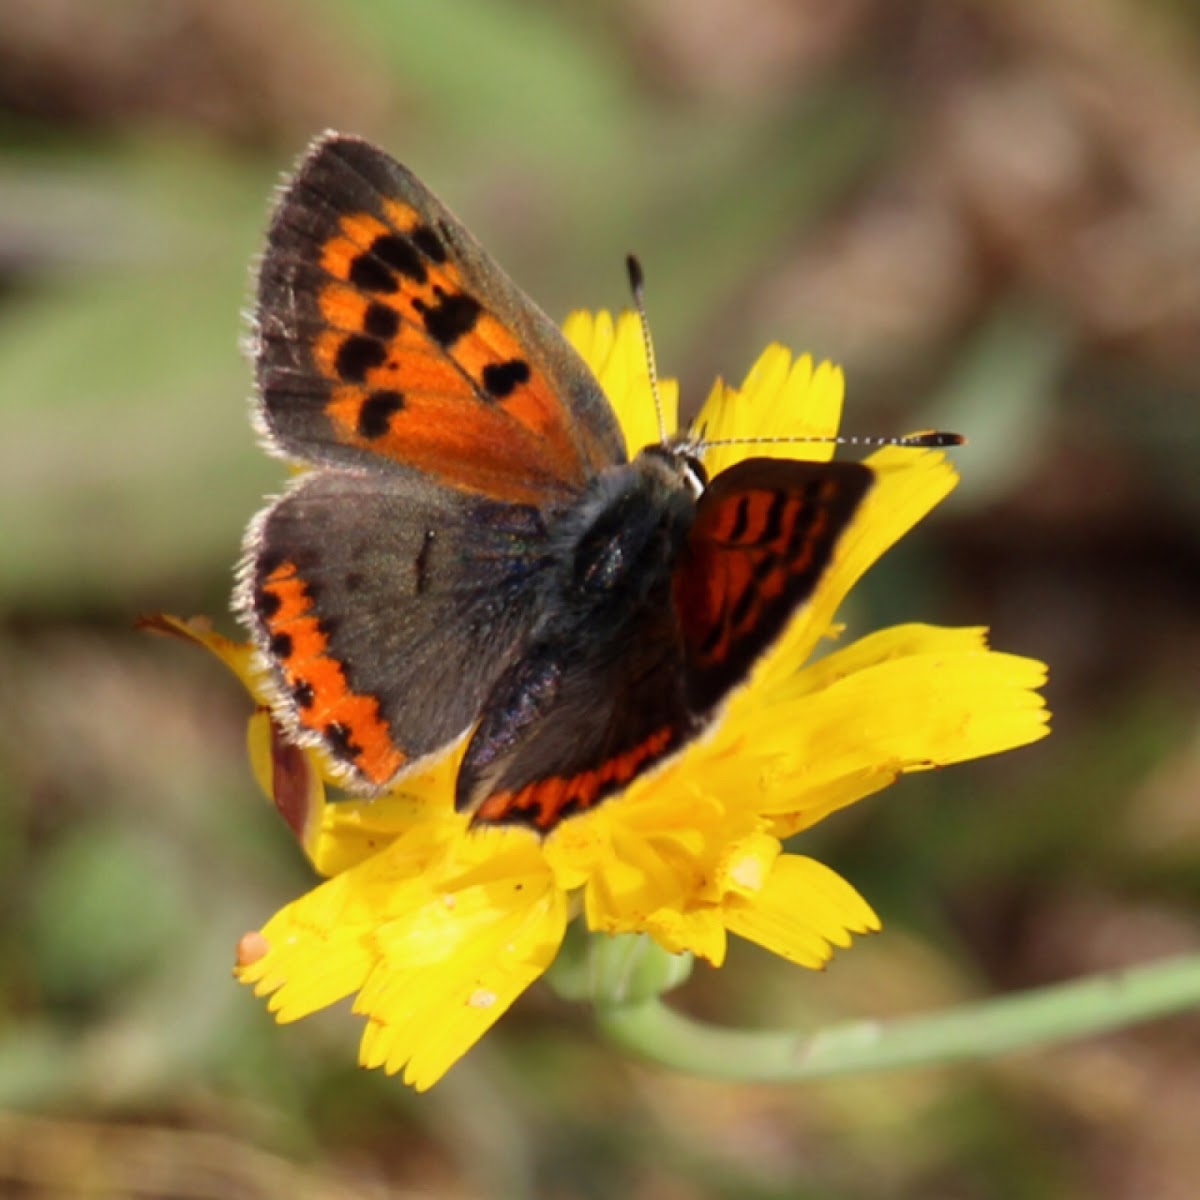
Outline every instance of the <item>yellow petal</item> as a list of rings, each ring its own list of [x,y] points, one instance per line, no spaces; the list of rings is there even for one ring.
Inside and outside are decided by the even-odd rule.
[[[837,448],[831,440],[838,432],[844,395],[844,377],[840,368],[825,361],[815,367],[811,356],[805,355],[793,361],[790,351],[774,343],[762,353],[739,388],[714,388],[692,426],[706,442],[728,439],[781,439],[770,446],[752,441],[706,449],[703,459],[711,477],[746,458],[765,455],[827,462]]]
[[[428,1086],[483,1033],[552,960],[565,931],[568,898],[555,885],[536,838],[524,829],[483,830],[478,836],[446,840],[438,821],[415,825],[380,852],[341,873],[278,913],[255,941],[255,954],[237,970],[239,978],[270,998],[269,1006],[280,1021],[292,1021],[358,991],[354,1010],[369,1018],[362,1051],[364,1064],[406,1071],[406,1078],[419,1088]]]
[[[472,921],[470,941],[457,944],[454,953],[424,967],[409,967],[383,956],[357,999],[354,1010],[369,1017],[360,1050],[360,1062],[367,1067],[381,1066],[391,1074],[403,1069],[405,1081],[421,1091],[429,1087],[491,1027],[525,989],[548,968],[560,947],[567,920],[566,898],[549,885],[514,911],[493,913],[491,921]]]
[[[778,839],[762,832],[747,838],[741,839],[722,854],[714,878],[715,899],[723,899],[730,895],[751,897],[764,888],[780,853],[781,848]]]
[[[308,848],[315,868],[324,875],[331,875],[347,869],[378,853],[398,837],[418,828],[445,840],[464,836],[469,823],[468,817],[453,810],[454,783],[466,744],[461,742],[416,775],[403,778],[388,794],[367,799],[345,798],[324,807],[320,827]]]
[[[597,808],[562,823],[542,841],[523,828],[476,828],[454,809],[454,786],[466,739],[377,799],[327,802],[304,791],[302,837],[316,866],[334,876],[241,941],[238,977],[266,995],[279,1020],[293,1020],[356,991],[355,1011],[366,1018],[360,1060],[428,1088],[481,1036],[556,956],[570,912],[582,911],[590,929],[610,933],[647,933],[672,954],[687,951],[720,965],[732,931],[804,966],[819,967],[854,934],[878,928],[878,918],[849,884],[815,860],[783,854],[779,839],[908,772],[986,754],[1034,740],[1046,730],[1041,663],[988,651],[982,631],[903,626],[862,639],[800,670],[819,639],[830,635],[837,606],[865,570],[954,487],[955,471],[937,451],[892,448],[871,456],[874,485],[844,535],[813,596],[704,737]],[[716,385],[699,419],[708,438],[821,438],[835,434],[845,388],[840,369],[775,347],[766,350],[737,390]],[[633,315],[573,314],[566,329],[612,403],[632,453],[661,439],[640,327]],[[281,803],[279,754],[261,714],[251,723],[251,755],[269,793]],[[258,696],[253,655],[198,628],[168,626],[214,650]],[[750,442],[715,448],[705,457],[713,474],[765,448]],[[825,460],[832,445],[785,441],[770,448],[773,455]],[[677,389],[663,381],[666,433],[675,431]]]
[[[649,914],[642,926],[670,954],[691,953],[706,960],[716,968],[723,964],[727,948],[726,925],[722,911],[716,907],[705,907],[686,911],[666,907]]]
[[[576,310],[569,314],[563,326],[564,335],[594,373],[598,373],[609,358],[615,338],[615,325],[611,313],[604,310],[593,312],[586,310]]]
[[[623,311],[614,323],[611,314],[602,310],[594,314],[573,312],[563,327],[567,336],[596,376],[616,415],[623,432],[630,457],[646,446],[660,444],[665,436],[672,436],[678,428],[678,383],[670,378],[658,380],[659,399],[662,407],[661,426],[650,383],[649,366],[639,318],[633,312]]]
[[[296,1020],[352,994],[362,986],[374,961],[370,948],[372,929],[370,914],[359,913],[356,920],[347,911],[347,902],[356,882],[349,873],[330,880],[278,912],[260,933],[268,948],[257,959],[238,968],[236,975],[241,982],[254,985],[255,995],[271,997],[269,1007],[281,1023]]]
[[[1048,711],[1037,689],[1045,682],[1046,668],[1038,661],[988,650],[982,629],[948,629],[912,624],[878,632],[806,668],[778,689],[774,702],[762,712],[753,753],[762,762],[764,798],[759,811],[784,819],[775,828],[784,835],[817,822],[835,809],[885,785],[901,772],[926,769],[993,754],[1038,740],[1048,732]]]
[[[729,930],[797,964],[820,969],[832,955],[833,948],[849,946],[852,934],[873,931],[880,927],[877,916],[857,892],[837,874],[813,859],[784,854],[777,860],[764,887],[752,897],[732,896],[726,906],[725,921]]]
[[[227,668],[235,674],[258,703],[264,707],[269,704],[265,673],[254,647],[248,643],[238,643],[214,631],[210,620],[204,617],[180,618],[167,614],[158,614],[138,620],[138,628],[183,639],[203,647],[223,662]]]
[[[253,713],[247,725],[247,749],[253,776],[260,789],[268,799],[273,801],[274,771],[274,760],[272,751],[273,739],[273,723],[268,709],[260,708]]]

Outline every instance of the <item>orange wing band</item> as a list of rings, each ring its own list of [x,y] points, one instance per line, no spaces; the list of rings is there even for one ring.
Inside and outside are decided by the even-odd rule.
[[[312,606],[311,596],[294,563],[284,561],[262,582],[258,605],[270,639],[270,652],[278,663],[294,701],[297,718],[303,727],[321,736],[338,762],[349,762],[371,783],[382,786],[402,768],[407,758],[394,743],[376,697],[354,692],[349,686],[343,666],[329,653],[329,640]]]
[[[580,772],[572,776],[554,776],[532,782],[515,791],[496,792],[486,798],[475,814],[475,821],[482,823],[516,823],[529,824],[546,833],[566,817],[592,808],[601,800],[629,782],[647,765],[665,754],[677,739],[674,728],[664,726],[632,748],[605,761],[598,767]]]

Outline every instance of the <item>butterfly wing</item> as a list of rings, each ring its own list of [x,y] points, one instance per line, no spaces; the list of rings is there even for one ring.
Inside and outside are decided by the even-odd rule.
[[[626,460],[620,429],[597,382],[554,324],[515,286],[448,210],[411,173],[379,149],[359,139],[331,133],[315,142],[284,191],[273,218],[257,287],[257,367],[262,423],[275,446],[284,454],[310,462],[343,465],[386,462],[462,490],[516,503],[537,503],[578,490],[599,468]]]
[[[684,692],[683,647],[670,601],[669,575],[664,571],[635,608],[604,602],[575,611],[560,602],[550,606],[555,618],[543,625],[536,640],[499,676],[483,707],[481,720],[471,739],[458,776],[456,802],[460,809],[473,811],[476,823],[523,823],[545,832],[569,815],[590,809],[683,743],[696,729]]]
[[[807,601],[830,562],[840,538],[871,485],[874,474],[864,464],[756,458],[745,460],[717,476],[699,499],[696,516],[674,576],[673,596],[686,648],[687,689],[691,708],[698,713],[709,713],[747,676],[755,662],[778,638],[792,615]]]
[[[471,496],[404,475],[329,469],[307,474],[252,525],[237,605],[272,666],[277,711],[300,739],[323,746],[347,773],[348,782],[379,788],[422,757],[449,744],[473,724],[487,695],[523,644],[543,600],[548,559],[540,511]]]

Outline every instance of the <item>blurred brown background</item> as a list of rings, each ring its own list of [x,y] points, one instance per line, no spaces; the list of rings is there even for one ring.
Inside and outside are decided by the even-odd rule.
[[[271,186],[313,133],[330,126],[370,134],[422,174],[551,313],[625,302],[622,255],[643,256],[660,361],[696,404],[716,371],[735,379],[771,338],[846,364],[851,432],[890,433],[936,424],[969,433],[960,491],[872,574],[847,615],[858,632],[904,618],[992,626],[995,645],[1050,662],[1056,734],[1031,750],[905,782],[818,829],[803,845],[858,884],[887,928],[813,976],[740,945],[722,973],[700,969],[679,1002],[720,1022],[804,1027],[843,1017],[917,1011],[1200,946],[1200,10],[1189,0],[350,0],[0,0],[0,941],[0,1196],[737,1198],[1190,1200],[1200,1192],[1200,1016],[986,1066],[782,1088],[706,1084],[627,1061],[595,1038],[586,1016],[536,988],[446,1081],[424,1098],[353,1065],[358,1025],[342,1011],[281,1030],[228,975],[234,941],[311,882],[298,850],[252,785],[241,747],[246,700],[212,660],[131,630],[139,612],[224,613],[243,525],[282,472],[257,449],[245,418],[249,374],[236,343]]]

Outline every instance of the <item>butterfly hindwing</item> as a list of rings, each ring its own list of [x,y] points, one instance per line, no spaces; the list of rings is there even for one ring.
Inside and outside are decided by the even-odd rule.
[[[567,816],[590,809],[677,748],[695,731],[685,697],[681,639],[669,597],[669,579],[663,572],[660,586],[649,591],[646,604],[632,611],[605,604],[571,614],[559,603],[538,637],[498,679],[487,697],[458,776],[457,807],[473,812],[477,823],[523,823],[545,832]]]
[[[545,531],[538,510],[464,495],[399,473],[369,473],[330,469],[307,474],[252,526],[238,605],[273,667],[277,707],[288,726],[324,747],[355,783],[377,789],[419,759],[451,743],[473,724],[487,695],[525,639],[545,590]]]
[[[578,490],[595,471],[626,458],[619,428],[598,384],[555,325],[523,295],[456,219],[410,172],[367,141],[329,134],[315,143],[284,190],[273,218],[259,278],[256,313],[258,377],[262,420],[274,443],[287,455],[312,462],[353,465],[382,459],[462,490],[516,503],[539,503]]]
[[[698,502],[696,516],[674,576],[673,595],[686,647],[688,696],[698,713],[709,712],[748,675],[754,663],[779,636],[789,619],[811,596],[853,514],[871,486],[874,473],[861,463],[748,458],[716,476]]]

